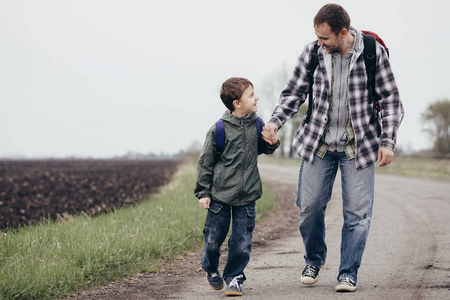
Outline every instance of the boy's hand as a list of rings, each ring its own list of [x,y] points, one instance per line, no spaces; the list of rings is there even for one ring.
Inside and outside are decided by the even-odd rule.
[[[199,199],[199,202],[200,206],[204,208],[205,209],[209,209],[211,200],[209,197],[207,197]]]
[[[261,134],[262,134],[264,140],[271,145],[277,143],[278,139],[277,135],[278,127],[276,124],[269,122],[264,126]]]

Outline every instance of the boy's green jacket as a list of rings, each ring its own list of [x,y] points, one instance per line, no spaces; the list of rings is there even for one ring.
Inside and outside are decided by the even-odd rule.
[[[263,153],[272,154],[280,144],[279,140],[276,144],[271,145],[264,141],[261,135],[259,139],[255,123],[257,115],[253,113],[244,118],[237,118],[232,115],[230,111],[226,111],[222,117],[224,121],[225,140],[223,153],[219,155],[216,150],[216,129],[215,125],[211,127],[207,134],[203,148],[199,158],[197,169],[198,173],[197,180],[194,192],[198,199],[209,197],[213,200],[234,206],[246,205],[260,198],[262,194],[262,186],[257,165],[257,159],[258,155]]]

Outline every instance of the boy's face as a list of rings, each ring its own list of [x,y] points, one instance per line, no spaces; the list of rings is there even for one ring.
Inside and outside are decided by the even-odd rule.
[[[244,91],[243,95],[241,97],[238,101],[239,103],[239,107],[238,107],[243,114],[256,113],[257,111],[257,102],[260,98],[256,96],[252,86],[250,84]]]

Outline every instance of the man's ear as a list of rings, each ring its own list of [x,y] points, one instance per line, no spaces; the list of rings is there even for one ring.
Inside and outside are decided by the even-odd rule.
[[[348,33],[348,30],[345,28],[343,28],[340,33],[339,35],[343,36],[341,37],[344,38],[345,38]]]
[[[240,104],[239,100],[234,100],[233,102],[233,106],[236,108],[240,108]]]

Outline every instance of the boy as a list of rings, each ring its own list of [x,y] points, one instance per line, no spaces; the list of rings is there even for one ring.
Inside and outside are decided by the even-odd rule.
[[[208,210],[203,231],[204,237],[202,268],[207,274],[207,279],[211,287],[216,290],[222,289],[224,285],[224,279],[227,285],[226,296],[242,295],[242,285],[246,278],[243,272],[249,261],[252,242],[252,234],[255,224],[255,201],[262,196],[262,188],[257,163],[257,156],[262,153],[269,154],[273,153],[280,143],[276,136],[271,140],[273,146],[266,142],[259,135],[255,124],[258,98],[254,92],[252,83],[248,79],[232,77],[223,83],[220,95],[223,103],[229,109],[222,115],[225,135],[225,139],[222,153],[218,152],[216,141],[216,126],[212,127],[207,134],[203,149],[198,162],[198,175],[195,190],[195,195],[199,200],[200,206]],[[219,271],[220,248],[226,237],[230,226],[230,220],[232,220],[232,232],[228,242],[228,258],[222,276]]]

